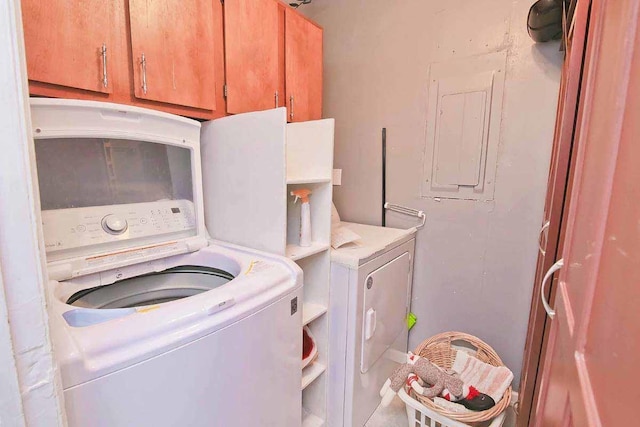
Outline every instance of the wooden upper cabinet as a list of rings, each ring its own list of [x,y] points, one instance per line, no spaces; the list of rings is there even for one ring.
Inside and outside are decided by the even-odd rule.
[[[80,2],[69,0],[44,1],[38,0],[22,0],[22,9],[28,77],[30,81],[52,84],[106,94],[112,93],[112,59],[118,50],[115,46],[114,6],[112,2],[101,0],[89,0]]]
[[[129,0],[129,12],[131,39],[134,94],[137,98],[207,110],[216,110],[214,51],[214,20],[212,0]]]
[[[278,2],[271,0],[226,0],[224,4],[226,77],[227,91],[227,112],[232,114],[270,109],[276,107],[277,98],[284,98],[284,93],[277,93],[279,84],[278,67],[279,52],[278,47]]]
[[[286,103],[288,110],[288,120],[294,122],[320,119],[322,115],[322,75],[323,29],[291,9],[287,8],[285,15],[285,67]]]

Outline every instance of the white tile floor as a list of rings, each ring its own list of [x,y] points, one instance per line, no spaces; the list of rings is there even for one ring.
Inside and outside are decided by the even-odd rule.
[[[407,427],[408,421],[404,402],[400,398],[396,397],[388,407],[381,407],[380,405],[365,425],[365,427]]]
[[[387,408],[379,407],[365,425],[365,427],[408,427],[408,421],[404,403],[397,396]],[[507,408],[507,416],[503,425],[503,427],[515,427],[515,413],[512,407]]]

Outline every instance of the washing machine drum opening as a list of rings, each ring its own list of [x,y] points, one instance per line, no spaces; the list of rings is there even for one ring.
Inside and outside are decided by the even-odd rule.
[[[67,304],[79,307],[98,309],[111,309],[137,307],[164,303],[184,298],[202,293],[219,287],[234,279],[233,275],[225,271],[215,268],[200,266],[180,266],[162,271],[126,279],[111,284],[83,290],[75,293],[67,300]]]

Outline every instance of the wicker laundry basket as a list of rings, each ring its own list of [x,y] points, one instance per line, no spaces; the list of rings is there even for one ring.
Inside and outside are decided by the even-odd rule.
[[[499,356],[490,346],[475,336],[459,332],[446,332],[434,336],[424,341],[415,349],[414,354],[428,358],[431,362],[444,369],[451,369],[456,353],[456,349],[452,347],[452,343],[463,341],[476,348],[474,356],[485,363],[495,366],[505,366]],[[437,405],[431,400],[420,395],[415,396],[424,406],[448,418],[470,425],[478,424],[496,417],[502,413],[510,405],[512,389],[509,385],[502,398],[495,406],[488,410],[469,413],[461,413],[451,412]]]

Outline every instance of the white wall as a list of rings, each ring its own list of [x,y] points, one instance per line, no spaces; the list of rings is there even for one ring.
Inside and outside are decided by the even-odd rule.
[[[0,91],[0,130],[2,150],[0,157],[0,421],[1,426],[38,426],[49,427],[64,424],[59,375],[53,357],[45,299],[44,249],[39,240],[40,228],[39,200],[33,165],[34,154],[32,149],[25,61],[19,1],[10,0],[0,2]]]
[[[391,2],[382,0],[314,0],[312,4],[299,9],[324,27],[324,116],[336,118],[335,167],[343,169],[342,187],[335,187],[334,200],[344,220],[375,224],[381,222],[381,128],[387,127],[387,201],[425,210],[428,217],[425,229],[418,232],[412,308],[419,321],[410,334],[410,348],[434,333],[450,330],[462,330],[479,336],[494,347],[519,380],[535,266],[538,231],[541,223],[553,131],[562,54],[557,43],[535,46],[526,33],[527,12],[534,0],[400,0]],[[424,154],[427,105],[427,76],[429,64],[493,52],[507,49],[507,70],[494,200],[490,202],[427,199],[420,196]],[[412,220],[390,213],[386,225],[404,227],[414,224]]]
[[[20,392],[11,336],[8,313],[6,305],[1,268],[0,271],[0,385],[0,425],[12,425],[10,426],[24,425],[24,419],[22,403]]]

